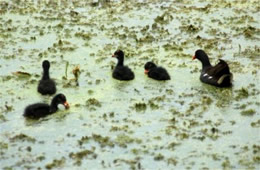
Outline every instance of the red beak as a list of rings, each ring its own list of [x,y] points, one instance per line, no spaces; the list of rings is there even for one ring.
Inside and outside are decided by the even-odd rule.
[[[68,101],[64,102],[63,106],[64,105],[66,109],[70,109],[68,108],[70,107],[68,102],[66,102]]]
[[[144,73],[147,74],[148,74],[149,70],[145,70]]]
[[[196,58],[195,54],[192,58],[192,60],[196,59]]]

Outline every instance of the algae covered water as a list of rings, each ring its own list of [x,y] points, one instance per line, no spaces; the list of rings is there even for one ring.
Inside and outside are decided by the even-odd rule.
[[[259,10],[259,2],[255,0],[214,1],[210,0],[204,1],[179,0],[163,2],[153,0],[141,1],[97,1],[85,2],[77,0],[69,1],[0,1],[0,44],[1,48],[0,59],[0,169],[260,169],[260,117],[259,113],[260,97],[259,77],[260,57],[259,41],[260,37]],[[25,106],[37,102],[49,103],[53,96],[41,96],[37,91],[37,86],[42,74],[41,62],[47,58],[51,63],[50,76],[56,81],[58,93],[64,93],[71,106],[69,111],[60,106],[60,111],[39,120],[27,120],[22,116]],[[190,60],[197,49],[203,49],[208,53],[212,64],[217,63],[219,58],[226,60],[234,76],[233,88],[218,88],[201,83],[199,77],[202,63]],[[111,57],[116,49],[123,49],[126,55],[125,62],[135,73],[135,80],[127,82],[118,81],[112,78],[112,71],[117,61]],[[159,82],[148,78],[144,73],[144,64],[151,60],[167,69],[171,77],[171,81]]]

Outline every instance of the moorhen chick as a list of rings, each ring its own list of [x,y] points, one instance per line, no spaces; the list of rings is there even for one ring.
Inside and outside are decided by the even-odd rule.
[[[233,76],[232,73],[231,73],[228,65],[224,60],[220,59],[219,58],[219,63],[213,67],[210,63],[208,55],[202,50],[197,50],[195,53],[195,54],[192,59],[197,59],[201,61],[202,65],[202,69],[200,77],[200,80],[205,83],[219,87],[228,87],[232,85],[232,80]]]
[[[55,80],[50,79],[49,73],[50,63],[48,60],[44,60],[42,64],[43,70],[43,74],[42,78],[39,83],[38,86],[38,92],[42,94],[43,95],[51,95],[56,93],[56,85],[54,81]]]
[[[27,106],[24,111],[24,117],[32,119],[38,119],[54,113],[58,110],[58,106],[59,104],[63,104],[67,110],[69,107],[69,105],[66,99],[65,95],[61,94],[57,94],[52,100],[51,104],[50,105],[43,103],[38,103]]]
[[[123,62],[124,64],[124,53],[122,50],[118,50],[111,56],[117,58],[118,60],[118,62],[114,70],[112,75],[114,79],[126,81],[129,80],[133,80],[135,76],[134,75],[134,74],[129,67],[125,66],[124,66]]]
[[[170,80],[170,77],[167,71],[167,70],[162,67],[157,67],[157,65],[152,62],[147,62],[144,67],[145,69],[145,74],[149,75],[147,76],[156,80]]]

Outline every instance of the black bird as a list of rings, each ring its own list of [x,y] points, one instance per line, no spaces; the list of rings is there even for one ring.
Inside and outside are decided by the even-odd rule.
[[[231,73],[228,65],[224,60],[220,59],[218,64],[214,66],[211,65],[207,54],[202,50],[197,50],[195,53],[195,54],[192,59],[197,59],[201,61],[202,65],[202,69],[200,77],[200,80],[205,83],[220,87],[228,87],[232,85],[232,80],[233,76],[232,73]]]
[[[27,106],[24,111],[24,117],[32,119],[38,119],[54,113],[58,110],[58,106],[59,104],[63,104],[67,110],[69,107],[69,105],[66,99],[65,95],[61,94],[57,94],[52,100],[51,104],[50,105],[43,103],[38,103]]]
[[[54,81],[55,80],[50,79],[49,72],[50,64],[48,60],[44,60],[42,64],[43,70],[43,74],[42,78],[39,83],[38,86],[38,92],[42,94],[43,95],[47,95],[47,94],[51,95],[56,93],[56,85]]]
[[[124,64],[124,52],[122,50],[118,50],[111,56],[117,58],[118,60],[118,62],[114,70],[112,75],[115,79],[127,81],[128,80],[133,80],[135,76],[134,75],[134,74],[129,67],[125,66],[124,66],[123,62]]]
[[[167,71],[167,70],[162,67],[157,67],[156,64],[155,64],[152,62],[147,62],[144,67],[145,69],[145,74],[148,74],[148,77],[152,78],[156,80],[170,80],[170,77]]]

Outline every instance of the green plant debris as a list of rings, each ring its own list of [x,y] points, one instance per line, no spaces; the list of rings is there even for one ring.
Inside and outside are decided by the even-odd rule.
[[[247,116],[251,116],[255,114],[257,112],[253,109],[249,109],[247,110],[241,111],[241,115]]]
[[[231,164],[229,160],[227,159],[223,161],[222,164],[221,164],[224,169],[230,169],[231,168]]]
[[[18,141],[24,142],[25,141],[35,143],[36,141],[36,139],[26,135],[22,133],[20,134],[13,136],[15,137],[10,138],[11,143],[12,142],[17,142],[15,141],[19,142]]]
[[[78,144],[81,145],[85,143],[88,143],[91,138],[87,136],[83,136],[79,141],[78,139]]]
[[[149,103],[150,108],[154,110],[157,109],[159,109],[161,107],[157,104],[153,102],[155,101],[151,100],[149,100],[148,105]]]
[[[76,84],[76,86],[80,86],[79,85],[78,81],[80,73],[80,68],[81,67],[77,66],[72,70],[72,74],[73,73]]]
[[[145,111],[146,109],[147,108],[145,103],[140,103],[142,102],[139,103],[135,103],[134,107],[136,110],[137,111]]]
[[[69,156],[70,158],[75,159],[78,161],[80,161],[84,158],[89,159],[95,159],[97,158],[97,154],[94,152],[90,150],[86,150],[88,149],[78,152],[74,153],[70,153]]]
[[[93,36],[89,33],[77,32],[76,34],[75,32],[75,37],[78,37],[83,39],[84,40],[90,40],[92,37]]]
[[[31,76],[31,74],[26,72],[21,71],[17,71],[17,72],[12,73],[20,78],[30,78]]]
[[[120,131],[128,132],[129,130],[129,126],[128,125],[124,125],[124,126],[119,127],[121,126],[112,126],[110,129],[111,132],[115,132]]]
[[[248,97],[249,95],[249,93],[247,89],[243,88],[242,88],[238,90],[236,90],[237,94],[235,98],[236,100],[240,100]]]
[[[168,164],[172,164],[172,165],[176,166],[178,162],[175,158],[168,158],[167,161]]]
[[[92,136],[93,140],[99,143],[101,147],[109,146],[110,147],[114,147],[114,143],[111,141],[109,137],[104,137],[100,135],[94,134]]]
[[[0,149],[1,151],[7,149],[8,149],[8,144],[3,142],[0,142]]]
[[[206,96],[203,96],[202,100],[202,104],[205,105],[209,105],[213,102],[211,98]]]
[[[65,77],[66,81],[68,77],[67,71],[68,72],[69,63],[70,62],[66,61],[65,72]]]
[[[96,107],[101,107],[101,103],[96,99],[94,98],[90,98],[86,101],[86,105],[89,109],[90,110],[96,110]]]
[[[130,137],[124,134],[119,134],[121,135],[118,135],[115,141],[120,147],[127,147],[127,143],[128,144],[135,142],[140,144],[142,141],[139,139],[130,138]]]
[[[139,166],[141,166],[138,160],[131,160],[127,159],[129,160],[121,159],[117,159],[113,161],[114,164],[123,163],[125,163],[130,166],[130,169],[136,169],[136,167],[140,167],[139,169],[141,169],[141,167]]]
[[[163,160],[164,158],[165,157],[161,154],[157,154],[159,155],[154,156],[154,160],[159,161]]]
[[[63,157],[59,160],[55,159],[52,161],[53,162],[46,165],[45,166],[46,169],[60,168],[64,166],[62,165],[64,165],[66,160],[65,157]]]
[[[252,121],[251,126],[255,128],[260,128],[260,119],[255,122],[253,122]]]

